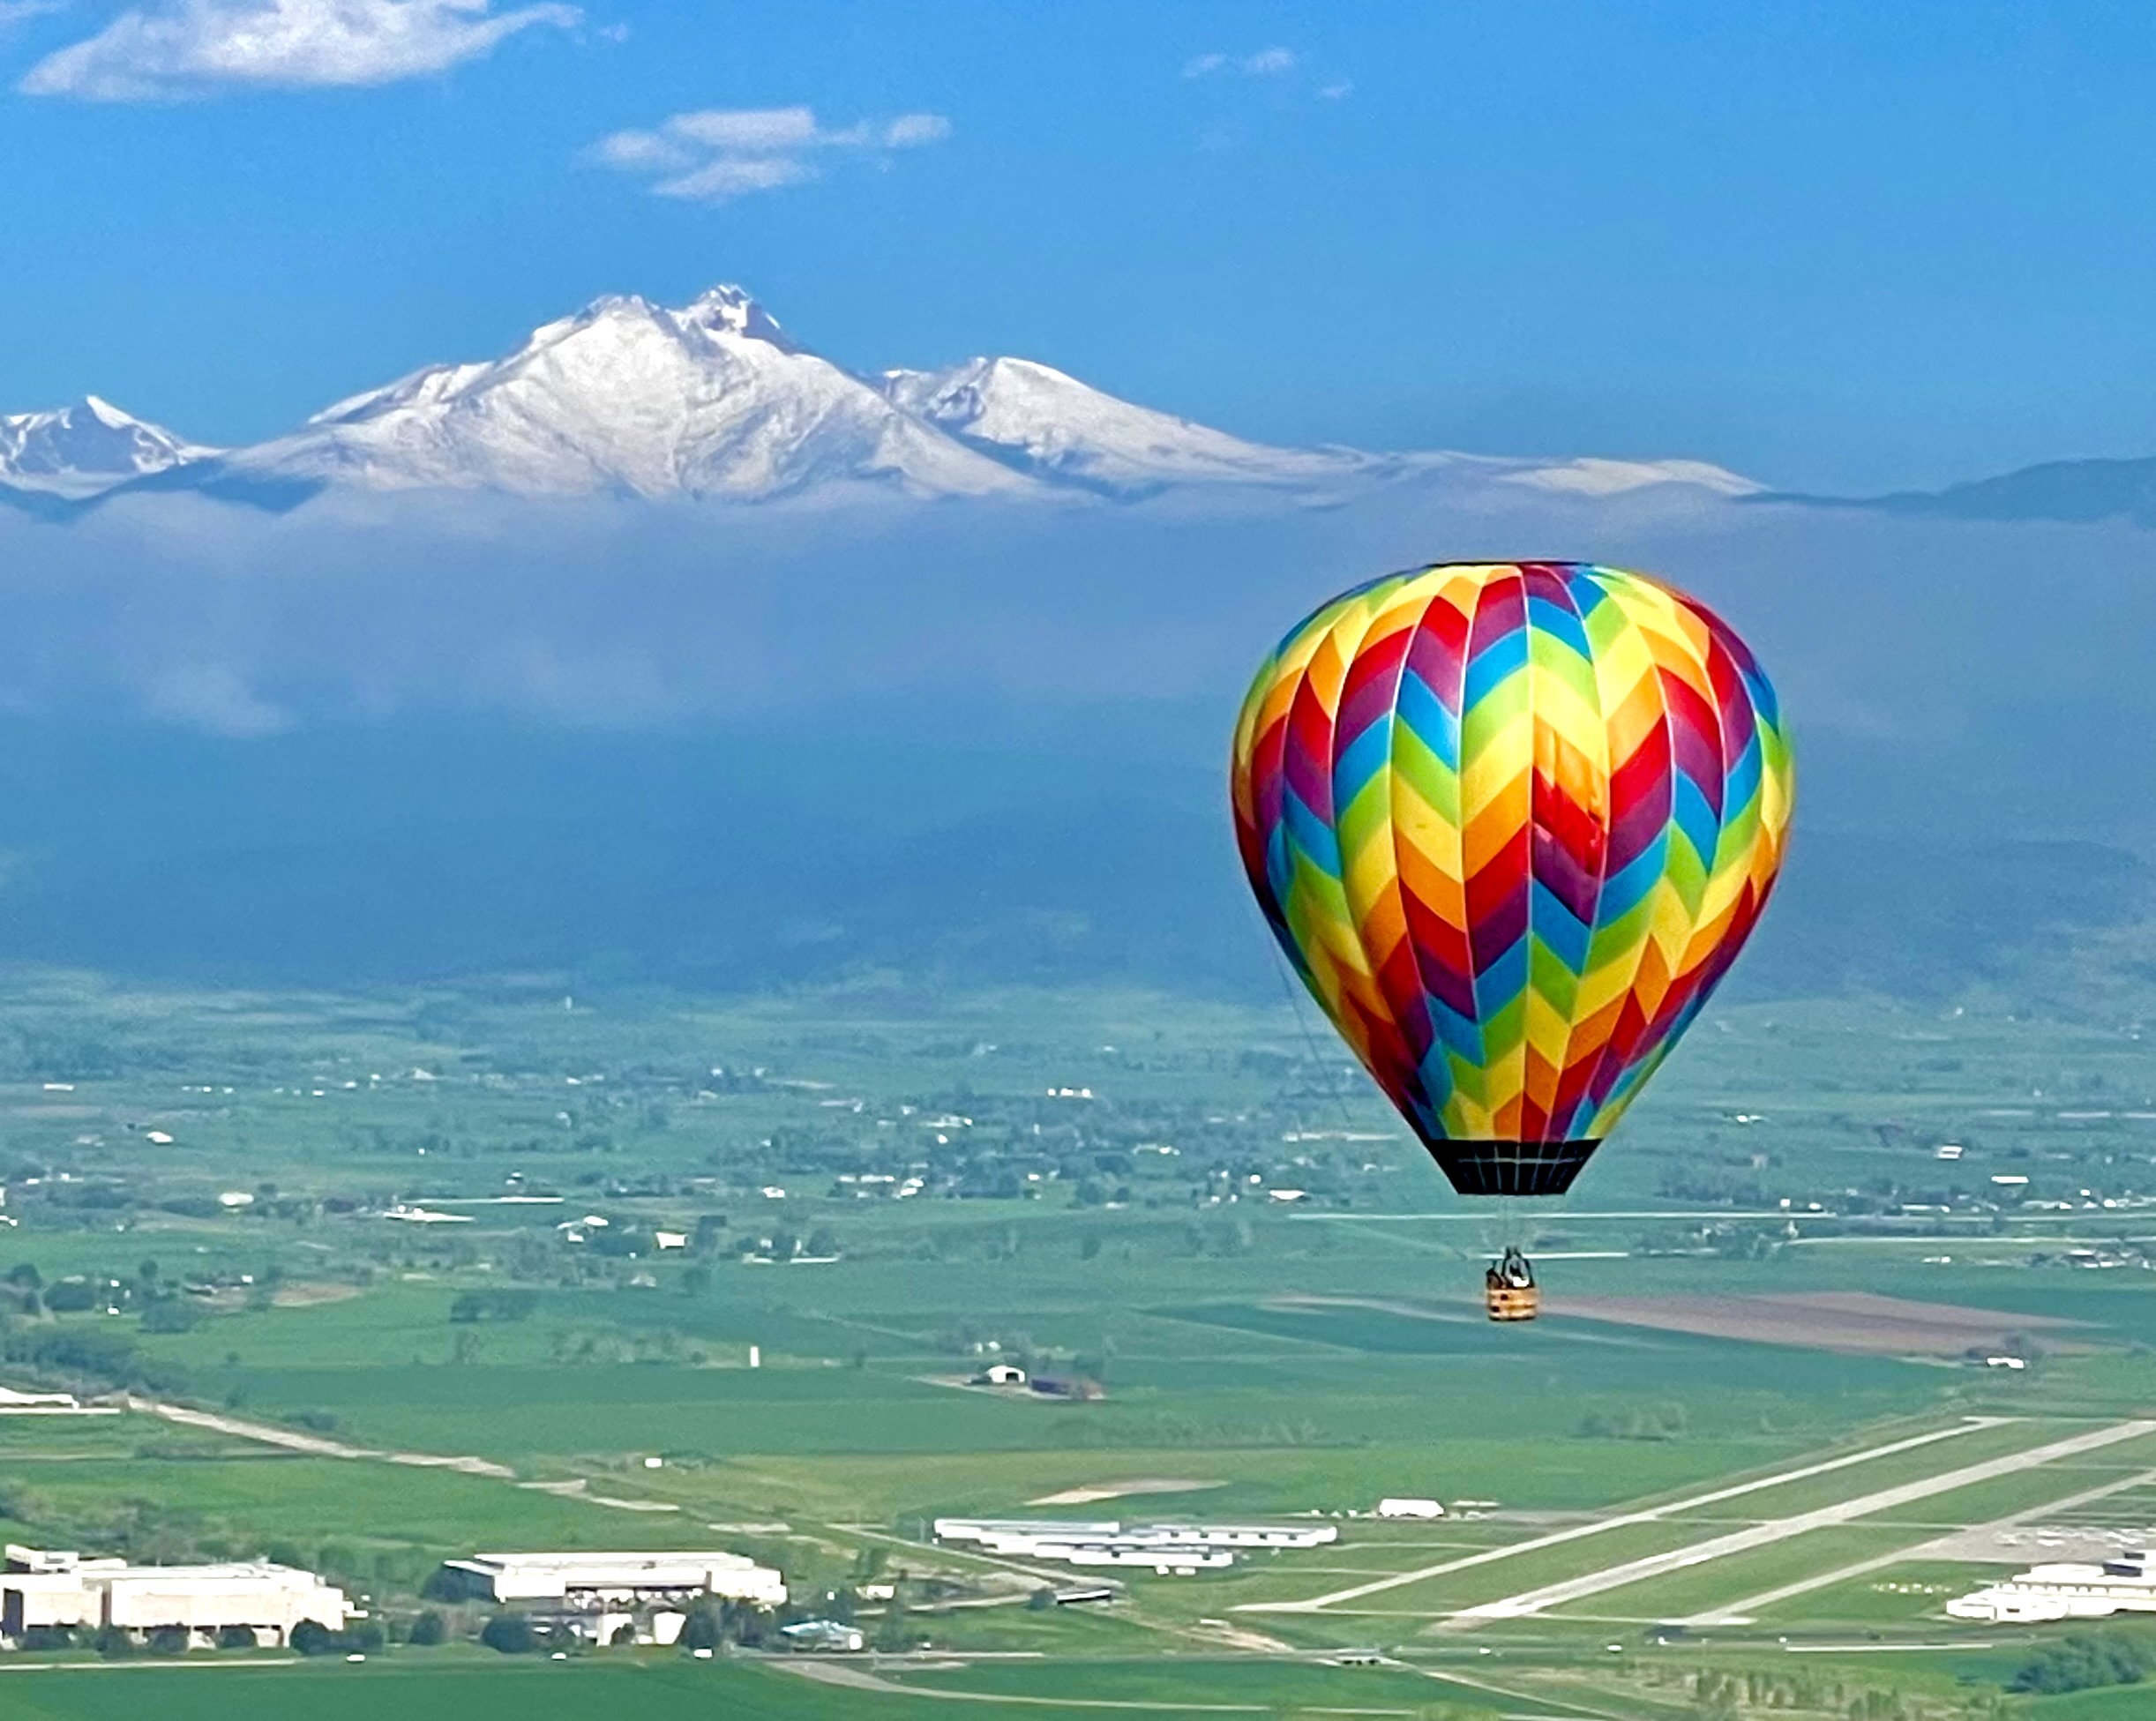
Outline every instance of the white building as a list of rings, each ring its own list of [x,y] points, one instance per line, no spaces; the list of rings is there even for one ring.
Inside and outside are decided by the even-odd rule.
[[[1990,1623],[2039,1623],[2073,1619],[2103,1619],[2122,1613],[2156,1613],[2156,1554],[2137,1548],[2100,1563],[2040,1563],[2015,1576],[1947,1603],[1945,1611],[1952,1618]]]
[[[780,1635],[790,1649],[798,1651],[857,1652],[865,1647],[865,1635],[855,1627],[827,1620],[813,1620],[782,1627]]]
[[[350,1611],[344,1593],[311,1573],[266,1561],[161,1567],[135,1566],[116,1559],[84,1560],[73,1553],[41,1550],[10,1545],[5,1551],[6,1571],[0,1573],[0,1634],[18,1641],[29,1629],[59,1627],[95,1630],[109,1627],[139,1633],[177,1627],[206,1638],[229,1628],[251,1628],[260,1639],[286,1642],[294,1627],[311,1620],[333,1631],[343,1627]]]
[[[1308,1548],[1336,1541],[1338,1528],[1329,1523],[1274,1524],[1204,1524],[1173,1523],[1123,1525],[1118,1521],[1056,1521],[944,1518],[934,1521],[934,1533],[940,1540],[971,1542],[995,1554],[1056,1560],[1086,1567],[1124,1566],[1151,1568],[1163,1575],[1187,1575],[1199,1570],[1231,1568],[1239,1548]]]
[[[725,1552],[484,1553],[445,1562],[445,1570],[456,1575],[469,1595],[502,1604],[540,1604],[561,1612],[597,1613],[709,1596],[772,1607],[785,1602],[788,1593],[782,1574],[741,1555]]]
[[[1387,1497],[1378,1501],[1377,1516],[1382,1519],[1413,1519],[1428,1520],[1444,1517],[1446,1512],[1441,1502],[1434,1499],[1417,1497]]]

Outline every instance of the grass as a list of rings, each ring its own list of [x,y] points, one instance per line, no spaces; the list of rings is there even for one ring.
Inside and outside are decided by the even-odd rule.
[[[2028,1420],[1369,1598],[1370,1614],[1235,1616],[1295,1644],[1407,1637],[1437,1608],[1458,1606],[1966,1464],[2156,1401],[2156,1317],[2139,1268],[2069,1270],[2055,1238],[2156,1231],[2133,1208],[2050,1216],[1990,1207],[1993,1174],[2029,1175],[2032,1195],[2133,1194],[2156,1134],[2123,1116],[2156,1090],[2156,1047],[2085,1027],[1866,1002],[1721,1005],[1664,1073],[1571,1204],[1518,1219],[1543,1252],[1615,1251],[1622,1259],[1548,1260],[1545,1276],[1568,1293],[1727,1297],[1854,1290],[2079,1321],[2025,1377],[1566,1320],[1507,1332],[1478,1320],[1472,1298],[1488,1223],[1455,1201],[1364,1085],[1316,1058],[1287,1013],[1115,993],[847,991],[745,1000],[636,998],[534,982],[362,998],[143,991],[48,974],[0,993],[0,1108],[12,1228],[0,1228],[0,1274],[196,1276],[235,1281],[191,1332],[146,1333],[131,1313],[26,1322],[11,1336],[125,1335],[195,1403],[271,1421],[301,1417],[366,1447],[488,1455],[519,1473],[679,1509],[636,1514],[456,1473],[296,1456],[146,1421],[0,1426],[0,1508],[11,1538],[71,1534],[93,1549],[337,1548],[394,1613],[430,1559],[483,1546],[720,1544],[770,1554],[807,1585],[837,1581],[869,1546],[914,1569],[944,1558],[906,1539],[937,1513],[1003,1513],[1073,1485],[1164,1475],[1221,1485],[1088,1508],[1104,1516],[1364,1511],[1385,1493],[1500,1501],[1498,1515],[1405,1527],[1343,1516],[1340,1545],[1185,1582],[1134,1574],[1128,1611],[1083,1618],[982,1608],[935,1618],[938,1642],[1082,1658],[915,1679],[1126,1691],[1344,1689],[1350,1674],[1168,1658],[1234,1605],[1312,1596],[1642,1501],[1661,1501],[1986,1410]],[[262,1713],[435,1713],[619,1702],[806,1715],[920,1709],[937,1700],[841,1691],[764,1669],[635,1662],[518,1665],[450,1655],[359,1667],[0,1673],[0,1703],[130,1705]],[[2155,1461],[2155,1441],[1975,1487],[1583,1602],[1579,1614],[1700,1611],[1963,1523],[2029,1508]],[[1598,1620],[1539,1619],[1487,1633],[1507,1665],[1616,1693]],[[929,1384],[977,1366],[991,1336],[1056,1369],[1104,1376],[1104,1402],[1064,1407]],[[558,1240],[556,1224],[593,1211],[626,1230],[727,1221],[706,1260],[611,1256]],[[1773,1617],[1825,1628],[1925,1619],[1922,1606],[1857,1582],[1794,1599]],[[468,1206],[471,1225],[417,1227],[378,1216],[393,1201],[474,1201],[515,1187],[559,1194],[559,1206]],[[812,1267],[740,1265],[735,1238],[827,1231],[844,1259]],[[918,1200],[861,1200],[842,1179],[919,1169],[932,1180]],[[459,1297],[510,1285],[530,1294],[515,1320],[453,1321]],[[1418,1680],[1375,1708],[1464,1700]],[[1267,1202],[1249,1178],[1319,1191],[1300,1206]],[[227,1191],[258,1196],[247,1210],[191,1217]]]

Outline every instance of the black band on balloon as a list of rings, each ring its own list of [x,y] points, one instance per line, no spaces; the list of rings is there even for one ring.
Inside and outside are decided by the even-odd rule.
[[[1429,1145],[1428,1149],[1457,1193],[1466,1196],[1504,1195],[1537,1196],[1563,1194],[1599,1144],[1598,1139],[1554,1141],[1441,1141]]]

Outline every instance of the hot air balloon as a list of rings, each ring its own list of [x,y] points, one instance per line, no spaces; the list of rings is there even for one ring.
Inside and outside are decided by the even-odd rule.
[[[1773,690],[1746,645],[1708,608],[1657,580],[1617,568],[1576,563],[1443,564],[1383,577],[1335,598],[1289,632],[1256,675],[1236,727],[1231,776],[1234,818],[1246,877],[1274,935],[1303,984],[1460,1193],[1470,1197],[1562,1195],[1726,974],[1766,904],[1783,858],[1793,797],[1790,758]],[[1493,1319],[1531,1319],[1539,1305],[1531,1267],[1511,1247],[1485,1280]]]

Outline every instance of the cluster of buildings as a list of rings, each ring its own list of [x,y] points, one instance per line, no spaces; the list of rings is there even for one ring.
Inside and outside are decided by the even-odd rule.
[[[284,1645],[298,1625],[311,1620],[332,1631],[341,1630],[352,1613],[343,1591],[310,1572],[266,1561],[160,1567],[133,1565],[120,1559],[85,1559],[74,1552],[49,1551],[9,1544],[0,1575],[0,1635],[19,1644],[33,1631],[51,1630],[100,1632],[112,1628],[139,1635],[174,1630],[187,1632],[191,1644],[213,1645],[228,1631],[248,1630],[259,1646]]]
[[[1306,1549],[1337,1541],[1338,1529],[1330,1523],[1274,1524],[1207,1524],[1170,1523],[1123,1525],[1118,1521],[1063,1521],[938,1518],[932,1527],[939,1541],[973,1544],[985,1552],[999,1555],[1059,1561],[1075,1566],[1142,1568],[1163,1575],[1185,1575],[1232,1566],[1239,1552],[1254,1549]]]
[[[2040,1563],[2016,1575],[1947,1603],[1945,1611],[1951,1618],[1987,1623],[2039,1623],[2076,1619],[2103,1619],[2122,1613],[2156,1613],[2156,1554],[2145,1548],[2127,1550],[2100,1562]]]
[[[264,1560],[155,1567],[9,1545],[0,1578],[0,1636],[17,1647],[39,1632],[101,1633],[114,1628],[144,1640],[156,1634],[185,1632],[188,1647],[218,1645],[243,1630],[262,1648],[288,1644],[295,1628],[310,1620],[334,1633],[359,1616],[341,1590],[312,1572]],[[447,1599],[486,1602],[520,1612],[555,1635],[608,1645],[622,1639],[666,1645],[678,1641],[692,1607],[711,1598],[738,1600],[763,1608],[783,1605],[789,1594],[781,1572],[732,1553],[579,1553],[481,1554],[445,1563],[439,1585]]]

